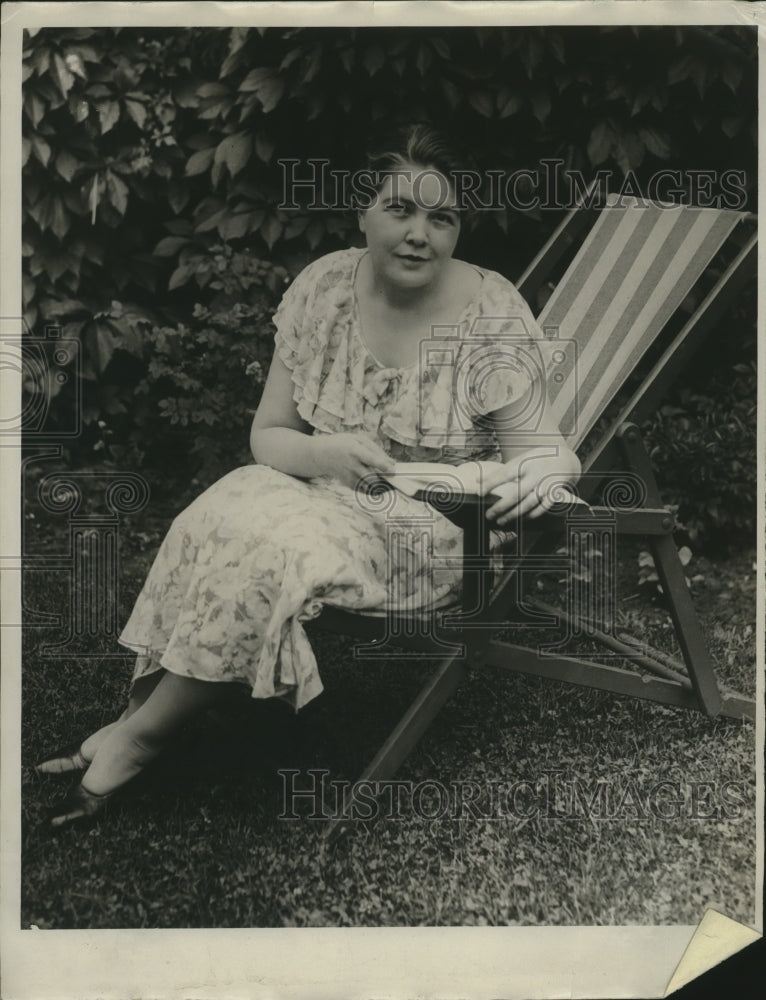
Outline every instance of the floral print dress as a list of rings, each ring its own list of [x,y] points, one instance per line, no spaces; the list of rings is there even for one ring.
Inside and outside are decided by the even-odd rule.
[[[369,613],[439,607],[459,599],[460,562],[447,557],[461,553],[462,531],[428,505],[399,492],[365,496],[328,477],[300,480],[261,464],[237,468],[210,487],[172,522],[119,641],[138,653],[133,681],[162,668],[192,678],[248,684],[254,697],[285,697],[298,709],[322,691],[317,664],[302,624],[328,605]],[[382,367],[364,343],[354,287],[359,262],[366,251],[351,249],[327,255],[306,267],[287,290],[275,315],[277,352],[291,373],[298,413],[317,433],[354,432],[370,436],[397,461],[436,461],[457,465],[470,459],[499,459],[498,445],[487,414],[529,394],[539,377],[527,346],[541,336],[526,304],[506,278],[482,268],[478,291],[451,328],[435,328],[416,365],[406,368]]]

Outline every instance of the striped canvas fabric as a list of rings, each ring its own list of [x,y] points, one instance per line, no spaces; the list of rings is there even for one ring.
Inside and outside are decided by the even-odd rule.
[[[552,338],[544,347],[549,397],[563,434],[571,446],[577,448],[743,215],[737,212],[658,204],[611,195],[587,238],[538,318],[546,336]]]

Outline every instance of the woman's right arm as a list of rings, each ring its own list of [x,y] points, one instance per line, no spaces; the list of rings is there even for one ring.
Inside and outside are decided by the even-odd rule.
[[[307,478],[323,474],[319,469],[316,448],[317,439],[312,438],[312,427],[300,417],[293,396],[293,384],[289,370],[275,351],[260,402],[253,420],[250,436],[250,447],[255,463],[267,465],[289,474]]]
[[[293,396],[293,383],[289,369],[275,352],[251,430],[250,445],[254,461],[300,478],[308,478],[329,475],[354,488],[360,478],[376,473],[391,471],[394,464],[387,454],[374,442],[362,435],[347,433],[313,435],[313,428],[300,417]]]

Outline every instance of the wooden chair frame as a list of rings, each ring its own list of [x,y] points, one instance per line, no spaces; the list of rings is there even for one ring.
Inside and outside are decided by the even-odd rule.
[[[425,630],[413,629],[411,619],[373,617],[326,607],[317,622],[321,627],[366,641],[368,651],[394,644],[418,655],[440,656],[438,665],[358,781],[372,784],[390,779],[472,668],[493,666],[700,711],[709,716],[755,719],[755,702],[720,690],[673,539],[674,517],[663,501],[638,425],[655,411],[664,394],[743,287],[755,275],[757,262],[757,233],[738,238],[736,256],[668,346],[586,459],[578,494],[586,500],[597,495],[617,469],[644,484],[640,505],[577,506],[517,525],[517,549],[498,584],[488,564],[489,538],[485,499],[467,496],[459,503],[441,493],[423,494],[430,504],[464,529],[462,611],[433,618]],[[564,531],[591,533],[606,524],[618,534],[647,537],[686,667],[686,675],[623,647],[624,658],[652,671],[652,676],[579,656],[541,655],[537,650],[494,637],[510,611],[523,609],[523,575],[551,566],[552,554]],[[516,284],[528,301],[532,299],[570,246],[575,245],[596,214],[596,208],[578,208],[569,213]],[[332,838],[346,822],[356,794],[352,785],[340,813],[327,822],[322,837]]]

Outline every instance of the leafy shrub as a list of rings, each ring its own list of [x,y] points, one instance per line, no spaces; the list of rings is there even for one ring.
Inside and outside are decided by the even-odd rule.
[[[246,254],[234,252],[228,245],[217,244],[207,253],[195,255],[191,275],[199,290],[207,291],[209,304],[196,303],[187,322],[152,326],[147,337],[152,346],[145,373],[135,388],[137,407],[132,407],[130,426],[116,437],[128,444],[109,443],[109,457],[130,461],[138,460],[167,474],[186,479],[193,475],[208,483],[235,466],[251,460],[248,445],[249,429],[272,353],[274,330],[270,319],[288,279],[286,270]],[[111,439],[115,437],[113,424],[109,427]]]
[[[327,158],[335,168],[354,168],[362,136],[371,122],[401,112],[433,118],[464,139],[481,167],[511,173],[549,161],[549,180],[554,188],[563,170],[608,171],[616,184],[631,170],[642,185],[657,169],[743,170],[751,202],[755,192],[757,58],[754,29],[733,26],[606,28],[245,28],[219,29],[71,28],[28,31],[23,54],[23,310],[31,330],[56,323],[83,344],[84,435],[70,446],[71,461],[85,463],[101,453],[126,462],[139,453],[165,471],[170,453],[210,466],[234,438],[224,416],[226,391],[232,408],[254,406],[259,385],[242,382],[245,356],[259,362],[270,338],[268,315],[282,272],[262,273],[255,284],[264,298],[251,297],[245,284],[226,293],[216,254],[246,271],[245,257],[267,260],[293,274],[307,261],[353,240],[357,221],[341,207],[312,211],[305,190],[295,211],[279,207],[284,180],[280,159],[313,160]],[[559,220],[559,212],[484,212],[459,249],[467,258],[513,277],[519,274]],[[52,418],[73,404],[65,387],[53,401]],[[220,295],[242,295],[240,310]]]
[[[703,539],[713,542],[738,539],[752,540],[756,514],[757,458],[756,423],[757,399],[757,372],[755,360],[735,364],[730,374],[726,369],[712,381],[704,392],[687,387],[680,387],[672,401],[661,408],[647,428],[650,452],[662,486],[663,499],[678,506],[678,521],[692,540]]]

